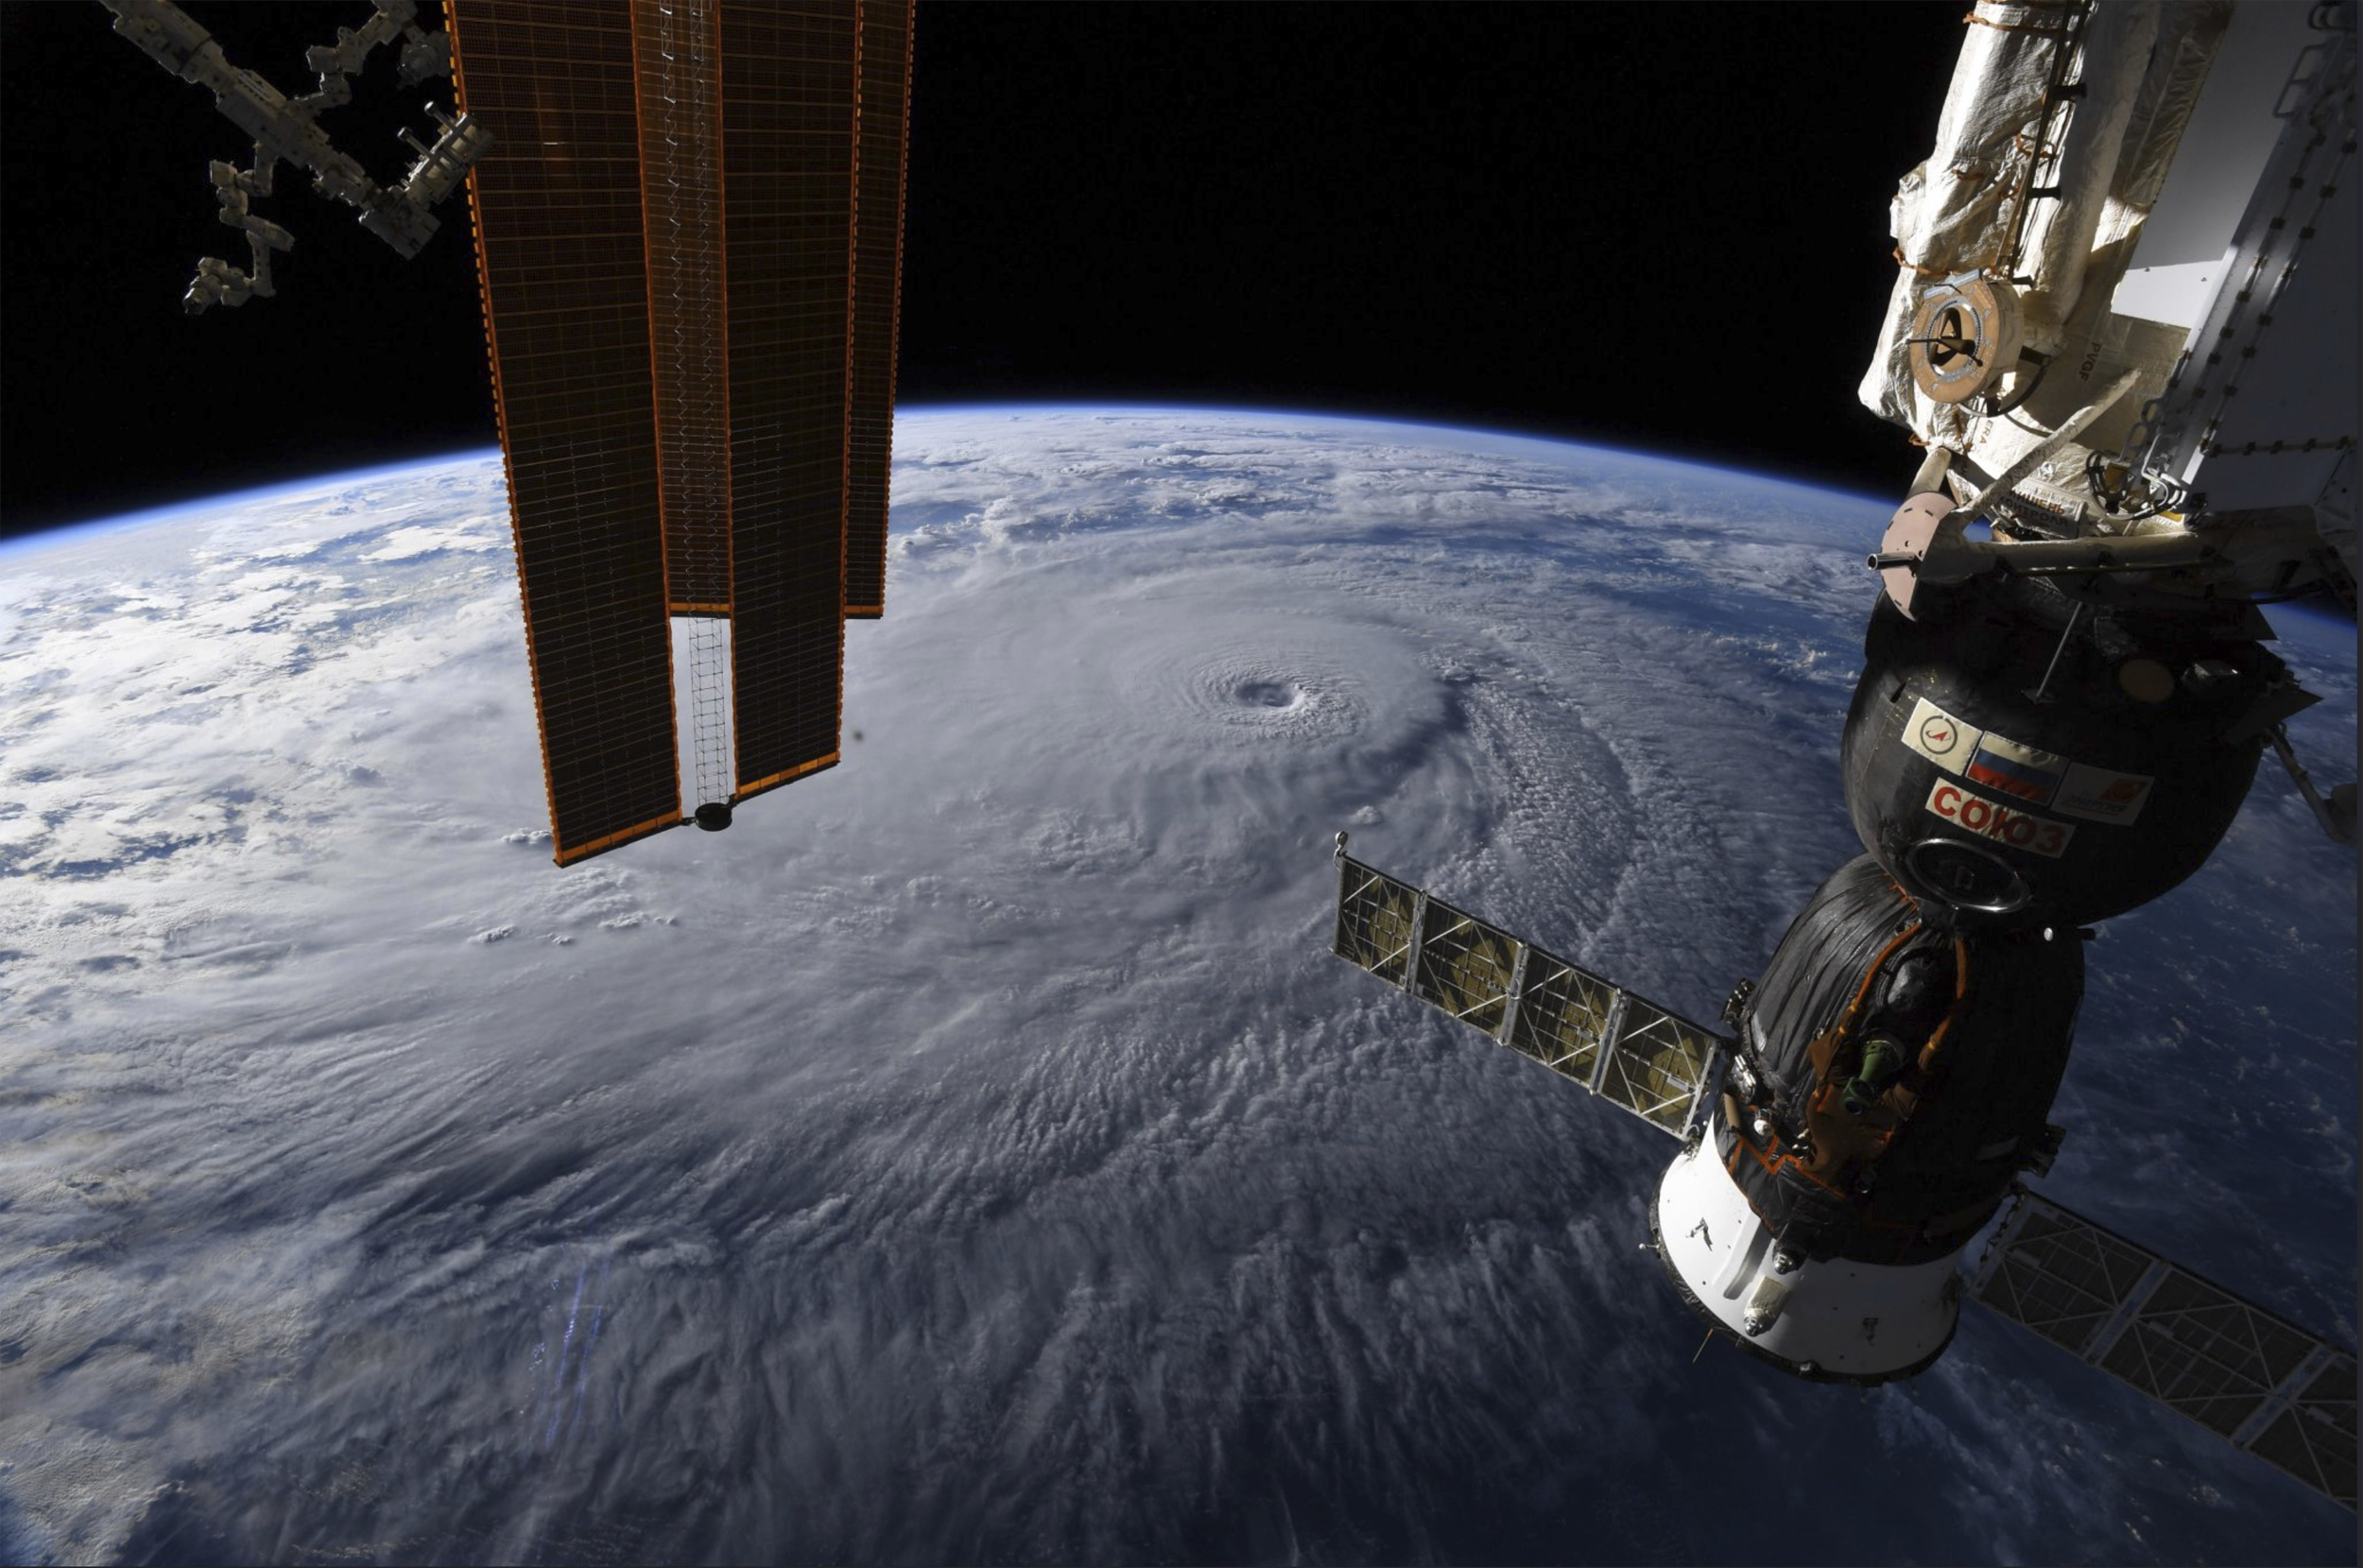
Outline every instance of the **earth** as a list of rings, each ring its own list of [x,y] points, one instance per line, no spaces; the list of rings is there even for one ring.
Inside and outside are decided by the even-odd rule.
[[[32,538],[0,552],[0,1557],[10,1560],[2351,1562],[2353,1515],[1980,1310],[1930,1372],[1872,1392],[1802,1385],[1702,1336],[1640,1243],[1670,1141],[1327,955],[1332,843],[1697,1018],[1761,965],[1808,890],[1854,852],[1836,761],[1887,501],[1630,454],[1464,430],[1248,411],[1036,407],[906,410],[898,422],[888,618],[849,627],[843,765],[749,805],[727,834],[679,832],[554,869],[497,455],[337,477]],[[2269,760],[2227,842],[2189,884],[2104,930],[2058,1119],[2070,1133],[2044,1192],[2349,1345],[2356,1291],[2355,871]],[[2325,784],[2355,756],[2354,629],[2281,609],[2279,649],[2323,700],[2291,730]]]

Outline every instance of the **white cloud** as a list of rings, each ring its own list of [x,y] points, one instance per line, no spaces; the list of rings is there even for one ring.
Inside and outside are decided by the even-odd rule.
[[[1325,956],[1331,838],[1651,995],[1706,1013],[1854,843],[1837,804],[1835,747],[1856,648],[1877,506],[1532,441],[1272,417],[992,412],[902,420],[888,619],[849,628],[844,765],[748,806],[727,835],[669,834],[565,872],[552,869],[512,579],[496,462],[341,484],[181,521],[178,561],[45,560],[0,645],[0,1002],[18,1020],[0,1049],[0,1491],[47,1552],[115,1554],[145,1509],[203,1540],[403,1556],[1212,1557],[1561,1554],[1753,1559],[1776,1537],[1838,1560],[2040,1556],[2062,1519],[2096,1558],[2346,1552],[2350,1530],[2244,1460],[2151,1429],[1996,1327],[1969,1334],[1917,1405],[1796,1386],[1698,1337],[1636,1240],[1661,1140]],[[2327,861],[2268,784],[2199,887],[2117,925],[2098,950],[2056,1192],[2225,1274],[2274,1215],[2273,1290],[2302,1318],[2353,1291],[2353,863]],[[1923,1511],[1815,1507],[1807,1477],[1871,1474],[1890,1451],[1964,1488]],[[2353,753],[2352,700],[2299,719],[2324,757]],[[2075,1409],[2027,1427],[2002,1377]]]

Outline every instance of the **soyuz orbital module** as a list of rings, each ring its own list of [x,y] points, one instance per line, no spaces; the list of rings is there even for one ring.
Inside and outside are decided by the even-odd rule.
[[[844,617],[882,614],[911,28],[911,0],[451,0],[449,28],[459,109],[492,138],[468,181],[557,861],[562,866],[685,821],[724,828],[736,802],[834,765],[838,759]],[[694,779],[683,781],[676,713],[676,621],[684,623]]]

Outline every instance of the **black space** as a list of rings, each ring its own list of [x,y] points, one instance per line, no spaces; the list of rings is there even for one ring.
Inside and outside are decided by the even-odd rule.
[[[1147,401],[1359,412],[1548,433],[1678,454],[1879,493],[1896,490],[1912,465],[1905,437],[1854,402],[1893,273],[1885,217],[1896,179],[1926,152],[1959,37],[1959,0],[1870,5],[920,5],[900,382],[905,404],[1014,399]],[[305,475],[492,444],[494,436],[463,203],[420,259],[405,264],[285,168],[263,212],[299,236],[277,268],[280,297],[187,319],[179,300],[199,254],[244,258],[243,241],[216,224],[203,164],[248,153],[207,93],[172,78],[118,37],[95,3],[0,5],[0,535]],[[292,95],[311,88],[302,50],[370,14],[359,1],[317,7],[187,5],[231,55]],[[382,180],[408,163],[394,129],[429,125],[382,51],[350,106],[322,122]]]

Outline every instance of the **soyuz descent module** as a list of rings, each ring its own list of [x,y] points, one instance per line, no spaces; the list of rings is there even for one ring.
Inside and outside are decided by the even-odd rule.
[[[1949,1344],[1965,1292],[2352,1508],[2356,1478],[2354,1357],[2022,1186],[2048,1168],[2063,1133],[2045,1120],[2068,1060],[2093,924],[2163,895],[2196,870],[2224,836],[2270,745],[2333,839],[2354,843],[2354,784],[2320,794],[2290,750],[2282,721],[2311,701],[2268,649],[2259,602],[2316,593],[2355,608],[2356,248],[2354,6],[2205,0],[1982,0],[1972,12],[1930,159],[1904,178],[1892,212],[1899,276],[1862,399],[1927,454],[1870,565],[1881,578],[1840,750],[1847,809],[1865,850],[1818,887],[1756,980],[1739,983],[1715,1029],[1686,1020],[1347,856],[1341,833],[1335,951],[1683,1140],[1651,1204],[1651,1242],[1678,1293],[1713,1327],[1759,1358],[1808,1378],[1872,1385],[1926,1369]],[[1973,1279],[1960,1266],[1980,1232],[1991,1233]]]

